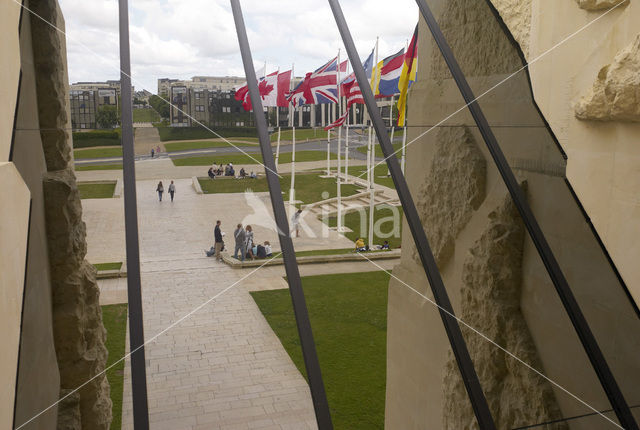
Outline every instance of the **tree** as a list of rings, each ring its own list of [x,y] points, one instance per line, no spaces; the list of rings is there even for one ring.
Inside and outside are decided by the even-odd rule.
[[[117,107],[109,105],[104,106],[100,107],[96,115],[96,119],[97,125],[101,128],[113,128],[119,124],[119,115]]]
[[[152,95],[149,99],[149,103],[153,109],[155,109],[162,118],[170,118],[170,107],[168,103],[160,97],[156,95]]]

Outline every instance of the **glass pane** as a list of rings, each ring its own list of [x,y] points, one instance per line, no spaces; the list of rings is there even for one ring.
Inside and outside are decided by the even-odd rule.
[[[410,142],[420,136],[408,149],[408,176],[412,178],[412,169],[426,170],[424,160],[433,159],[431,170],[437,169],[438,177],[413,186],[415,196],[427,198],[425,224],[428,232],[441,220],[429,240],[436,245],[453,232],[453,245],[443,246],[442,270],[451,296],[459,295],[457,315],[493,341],[539,370],[557,385],[541,378],[466,328],[464,332],[482,384],[499,428],[519,427],[606,410],[611,408],[532,242],[525,231],[482,138],[466,108],[451,116],[465,104],[426,25],[421,22],[420,80],[413,90],[409,112]],[[448,42],[489,122],[503,152],[526,193],[527,199],[629,404],[636,405],[640,402],[639,318],[626,290],[594,232],[565,174],[567,161],[532,98],[529,80],[518,51],[486,1],[453,0],[429,2]],[[440,222],[445,218],[432,215],[456,199],[439,196],[446,188],[471,204],[471,212],[451,211],[451,223]],[[603,428],[614,425],[597,415],[590,418],[570,421],[570,428],[590,428],[595,421]],[[427,191],[418,196],[420,186]]]

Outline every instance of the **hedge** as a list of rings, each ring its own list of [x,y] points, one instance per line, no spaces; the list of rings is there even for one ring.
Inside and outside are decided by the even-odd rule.
[[[202,127],[158,127],[158,131],[160,136],[160,141],[181,140],[211,139],[218,137],[210,131]],[[231,137],[257,137],[257,129],[254,127],[214,127],[210,129],[226,138]]]
[[[121,146],[120,131],[119,129],[117,130],[98,130],[83,132],[73,132],[73,145],[74,149],[101,146]]]

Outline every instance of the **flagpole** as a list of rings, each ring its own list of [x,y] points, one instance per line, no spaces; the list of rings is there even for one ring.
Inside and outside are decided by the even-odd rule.
[[[279,160],[279,155],[281,136],[281,128],[282,127],[278,126],[277,149],[276,147],[275,164],[277,168]],[[279,109],[279,108],[280,107],[276,108]]]
[[[403,131],[402,149],[401,156],[401,170],[404,175],[405,171],[405,166],[406,144],[407,139],[406,116],[406,102],[403,111],[403,125],[402,123]],[[407,38],[406,43],[405,55],[408,55],[409,44],[409,40]],[[409,69],[409,77],[411,72]],[[398,113],[400,117],[400,110]],[[399,105],[399,100],[398,103]]]
[[[295,145],[296,141],[295,132],[295,115],[297,106],[293,106],[292,129],[292,152],[291,175],[290,192],[289,198],[290,214],[293,213],[293,207],[295,204]],[[290,87],[291,89],[291,84],[295,78],[294,69],[294,63],[292,63],[292,79],[290,82]]]
[[[341,147],[342,129],[342,125],[338,129],[337,165],[337,231],[340,232],[342,231],[342,211],[341,188],[341,180],[340,176],[341,170]],[[338,111],[341,111],[341,94],[339,82],[340,80],[340,50],[339,48],[337,58],[337,75],[338,107]]]
[[[369,189],[369,206],[368,239],[367,243],[371,249],[373,246],[373,232],[374,210],[374,182],[375,178],[373,169],[375,157],[374,158],[373,143],[372,129],[369,125],[369,145],[368,149],[369,157],[368,167]],[[376,37],[375,53],[374,60],[374,78],[372,82],[372,91],[375,96],[378,79],[378,64],[379,42],[379,37]]]
[[[345,94],[345,112],[347,116],[345,120],[346,131],[345,146],[345,167],[344,174],[345,184],[348,180],[349,154],[349,119],[348,110],[349,110],[347,98]],[[349,76],[349,65],[351,64],[347,61],[345,78]],[[339,90],[341,90],[341,85],[339,81]]]
[[[403,128],[403,139],[402,143],[401,164],[401,169],[404,175],[405,169],[405,157],[407,136],[406,121],[405,124]]]

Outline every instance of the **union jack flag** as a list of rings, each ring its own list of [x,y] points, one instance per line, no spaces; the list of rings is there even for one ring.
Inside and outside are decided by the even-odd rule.
[[[324,65],[313,72],[307,73],[302,82],[288,95],[287,99],[295,107],[305,104],[319,104],[338,103],[337,88],[337,69],[338,59],[336,57]]]

